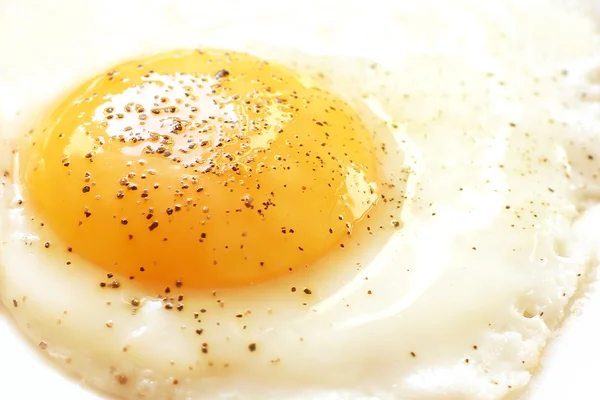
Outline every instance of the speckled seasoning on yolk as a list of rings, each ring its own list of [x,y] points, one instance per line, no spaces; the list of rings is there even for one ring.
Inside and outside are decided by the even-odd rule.
[[[375,159],[369,133],[347,104],[280,65],[268,63],[247,54],[192,50],[172,52],[126,63],[81,85],[32,132],[30,147],[24,150],[22,173],[25,190],[38,220],[43,220],[72,251],[105,269],[160,288],[179,279],[187,286],[202,288],[230,287],[260,283],[309,264],[333,248],[343,246],[343,239],[377,202]]]

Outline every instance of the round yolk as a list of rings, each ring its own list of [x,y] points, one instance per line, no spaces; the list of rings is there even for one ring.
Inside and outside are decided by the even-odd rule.
[[[152,285],[164,285],[180,279],[185,285],[200,288],[230,287],[254,284],[285,274],[297,267],[304,267],[339,245],[376,202],[375,162],[370,135],[349,105],[284,67],[241,53],[190,50],[172,52],[123,64],[79,87],[43,121],[41,127],[32,133],[30,149],[24,153],[23,184],[37,218],[43,220],[71,250],[108,272],[123,274]]]

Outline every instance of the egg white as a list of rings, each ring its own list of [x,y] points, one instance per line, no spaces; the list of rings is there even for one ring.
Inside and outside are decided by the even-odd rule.
[[[91,387],[128,398],[143,394],[148,398],[320,398],[499,398],[520,392],[528,383],[551,331],[561,322],[563,311],[589,267],[597,263],[586,211],[596,200],[599,120],[598,30],[582,11],[555,1],[461,1],[385,2],[366,8],[359,2],[264,3],[264,8],[233,1],[204,6],[189,2],[73,2],[66,8],[31,0],[6,5],[0,33],[5,38],[22,31],[24,17],[34,29],[0,48],[3,54],[11,54],[11,64],[0,65],[0,168],[11,172],[0,189],[0,297],[24,332],[44,352]],[[247,289],[204,294],[186,293],[185,311],[166,313],[161,302],[147,298],[133,316],[130,300],[141,296],[134,283],[116,291],[94,289],[103,275],[73,254],[71,267],[37,252],[23,242],[38,240],[22,234],[35,233],[39,222],[20,219],[14,211],[19,186],[13,186],[13,150],[50,100],[83,79],[133,55],[204,44],[248,51],[287,64],[318,78],[351,101],[388,151],[380,154],[385,173],[404,193],[401,231],[380,230],[377,240],[367,240],[365,231],[354,236],[355,243],[371,243],[336,261],[334,253],[321,263],[353,263],[348,268],[299,273],[288,280]],[[201,337],[181,315],[206,307]],[[387,226],[395,204],[386,203],[374,226]],[[290,285],[311,287],[311,296],[290,292]],[[210,344],[208,355],[199,351],[203,341]],[[248,343],[258,343],[256,352],[248,352]]]

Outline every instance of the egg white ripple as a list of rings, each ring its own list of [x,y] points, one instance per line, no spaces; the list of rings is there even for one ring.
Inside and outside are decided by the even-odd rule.
[[[243,49],[290,64],[309,73],[323,72],[332,87],[344,93],[377,131],[375,115],[388,126],[404,156],[386,167],[395,180],[407,177],[402,229],[386,239],[380,254],[361,253],[364,263],[336,280],[302,276],[316,295],[306,307],[289,295],[288,285],[262,286],[263,297],[255,298],[248,292],[220,292],[216,297],[226,305],[210,309],[202,325],[211,325],[200,340],[192,334],[194,326],[183,327],[176,313],[162,313],[160,302],[149,300],[132,316],[128,299],[137,295],[134,285],[119,291],[90,290],[99,280],[74,254],[72,268],[32,252],[23,242],[35,239],[19,236],[30,224],[7,213],[15,194],[8,177],[1,188],[0,296],[25,334],[36,343],[45,342],[50,356],[91,386],[131,397],[184,399],[204,395],[214,398],[457,398],[494,399],[519,393],[528,382],[551,332],[559,323],[585,272],[597,263],[597,232],[590,232],[589,208],[597,203],[600,117],[598,60],[593,58],[600,44],[598,28],[583,14],[584,2],[428,0],[421,2],[382,2],[367,9],[352,1],[342,10],[332,2],[304,2],[302,6],[279,2],[268,9],[231,1],[226,18],[214,7],[203,8],[188,2],[143,2],[72,5],[76,20],[65,14],[40,36],[35,31],[2,46],[14,62],[0,67],[1,142],[0,167],[9,171],[16,137],[27,129],[41,108],[77,77],[84,78],[136,53],[203,44]],[[12,37],[26,11],[32,26],[49,27],[45,15],[53,5],[31,1],[13,3],[8,23],[0,25],[1,37]],[[188,294],[185,309],[197,309],[216,302],[215,298]],[[216,324],[220,319],[249,309],[253,312],[238,323]],[[208,342],[217,354],[204,357],[199,350],[200,342]],[[254,355],[247,354],[246,345],[254,340],[259,346]],[[122,13],[102,13],[102,7],[121,7]],[[126,375],[130,383],[121,386],[114,375]],[[201,11],[204,24],[193,23]],[[124,44],[120,38],[136,30]],[[138,19],[128,19],[134,9]]]

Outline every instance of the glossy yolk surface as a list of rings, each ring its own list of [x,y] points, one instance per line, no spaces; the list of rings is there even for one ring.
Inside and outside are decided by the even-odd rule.
[[[375,168],[370,136],[356,115],[343,101],[303,80],[288,69],[245,54],[192,50],[167,53],[145,59],[125,63],[79,87],[43,121],[41,127],[32,133],[30,147],[23,155],[25,196],[30,199],[35,217],[44,221],[70,249],[106,271],[122,274],[161,288],[180,279],[187,287],[210,288],[256,284],[309,264],[339,244],[376,201]]]

